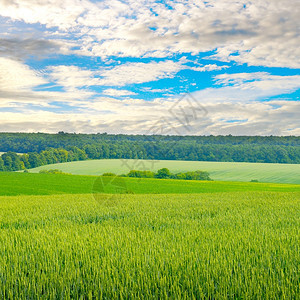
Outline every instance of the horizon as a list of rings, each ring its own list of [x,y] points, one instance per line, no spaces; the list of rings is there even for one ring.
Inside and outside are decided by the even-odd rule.
[[[124,133],[120,133],[98,132],[86,132],[88,133],[80,132],[40,132],[36,131],[38,132],[6,131],[0,131],[0,134],[42,134],[57,135],[61,134],[62,135],[66,134],[67,135],[115,135],[136,136],[159,136],[168,137],[166,136],[175,137],[211,137],[209,136],[218,137],[218,136],[223,137],[267,137],[265,138],[272,137],[279,137],[277,138],[291,137],[300,138],[300,136],[296,135],[238,135],[230,134],[224,135],[220,134],[212,135],[214,134],[201,135],[197,135],[195,134],[191,135],[187,134],[183,135],[178,135],[172,134],[174,135],[162,134],[152,134]]]

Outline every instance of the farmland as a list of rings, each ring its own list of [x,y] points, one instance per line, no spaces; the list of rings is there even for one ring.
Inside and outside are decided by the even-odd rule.
[[[300,184],[300,165],[294,164],[278,164],[256,163],[217,162],[183,161],[157,160],[153,161],[149,160],[130,160],[108,159],[104,159],[102,160],[92,160],[72,162],[48,165],[28,170],[31,172],[38,172],[41,170],[54,169],[58,169],[68,173],[80,175],[100,175],[106,172],[113,172],[117,174],[128,173],[132,169],[140,169],[145,170],[150,168],[153,172],[165,167],[174,173],[199,170],[208,171],[211,178],[217,181],[237,181],[248,182],[252,180],[258,180],[259,182],[282,183]]]
[[[30,173],[0,172],[0,195],[40,195],[63,194],[86,194],[95,192],[116,193],[116,185],[124,190],[120,192],[127,192],[138,194],[167,194],[171,193],[176,194],[233,192],[244,191],[258,191],[283,192],[300,191],[300,185],[290,184],[263,183],[241,182],[203,181],[190,181],[184,180],[136,178],[117,178],[114,184],[114,177],[91,176],[55,174],[32,174]]]
[[[173,1],[116,0],[0,0],[0,215],[0,300],[300,300],[300,8],[300,0],[212,1],[177,0]]]
[[[230,192],[226,193],[216,193],[165,195],[122,195],[113,207],[101,205],[90,194],[82,195],[68,195],[0,197],[0,299],[7,299],[102,298],[110,299],[121,298],[147,299],[152,298],[213,299],[238,298],[261,299],[296,299],[299,294],[299,278],[297,274],[299,263],[299,192]]]
[[[177,299],[296,299],[299,295],[299,277],[297,271],[300,259],[299,250],[299,234],[300,184],[220,181],[203,181],[105,176],[2,172],[0,178],[0,299],[166,299],[170,298]]]

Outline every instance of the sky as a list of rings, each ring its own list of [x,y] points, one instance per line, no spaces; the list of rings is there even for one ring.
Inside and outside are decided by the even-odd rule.
[[[0,132],[54,132],[99,133],[209,135],[300,135],[300,0],[254,0],[250,1],[232,0],[188,0],[176,1],[134,0],[0,0]]]

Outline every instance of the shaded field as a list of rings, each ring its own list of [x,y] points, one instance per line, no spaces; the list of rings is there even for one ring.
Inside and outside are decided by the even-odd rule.
[[[41,170],[54,169],[58,169],[68,173],[80,175],[101,175],[106,172],[112,172],[120,175],[121,174],[128,173],[131,169],[148,170],[157,171],[158,169],[166,167],[172,172],[175,173],[199,170],[208,171],[211,178],[217,181],[235,181],[248,182],[252,180],[258,180],[259,182],[282,183],[300,184],[300,165],[294,164],[278,164],[256,163],[217,162],[182,161],[171,161],[166,160],[162,161],[139,160],[102,159],[104,160],[93,160],[64,163],[43,166],[28,170],[31,172],[38,172]]]
[[[297,299],[299,295],[299,279],[297,270],[299,265],[299,209],[300,193],[244,192],[229,193],[186,195],[122,195],[113,206],[102,205],[90,195],[64,195],[0,197],[0,299],[7,299],[90,299],[94,298],[117,299],[168,299]]]
[[[262,191],[287,192],[300,191],[300,185],[268,183],[235,182],[207,181],[193,181],[165,179],[149,179],[145,178],[141,179],[133,178],[93,176],[55,174],[30,174],[32,173],[0,172],[0,195],[33,195],[70,194],[105,193],[126,193],[143,194],[194,193],[236,192],[239,191]]]

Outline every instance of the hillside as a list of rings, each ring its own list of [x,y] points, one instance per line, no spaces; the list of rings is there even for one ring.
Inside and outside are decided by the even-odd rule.
[[[161,168],[165,167],[174,173],[198,170],[208,171],[212,180],[223,181],[237,181],[248,182],[252,180],[258,180],[259,182],[282,183],[300,184],[300,165],[284,164],[241,163],[225,162],[210,162],[188,161],[176,161],[162,160],[158,161],[142,160],[130,160],[108,159],[101,160],[92,160],[72,162],[48,165],[28,170],[33,173],[35,173],[46,169],[58,169],[64,172],[79,175],[101,175],[106,172],[113,172],[117,174],[127,173],[133,169],[138,169],[143,170],[150,169],[156,171]]]
[[[133,178],[112,177],[77,175],[49,174],[39,174],[8,172],[0,172],[0,195],[6,196],[19,195],[40,195],[63,194],[101,194],[105,193],[112,194],[122,194],[126,193],[143,194],[159,194],[214,193],[249,191],[289,192],[300,192],[300,185],[268,183],[233,182],[209,181],[197,181],[165,179]]]

